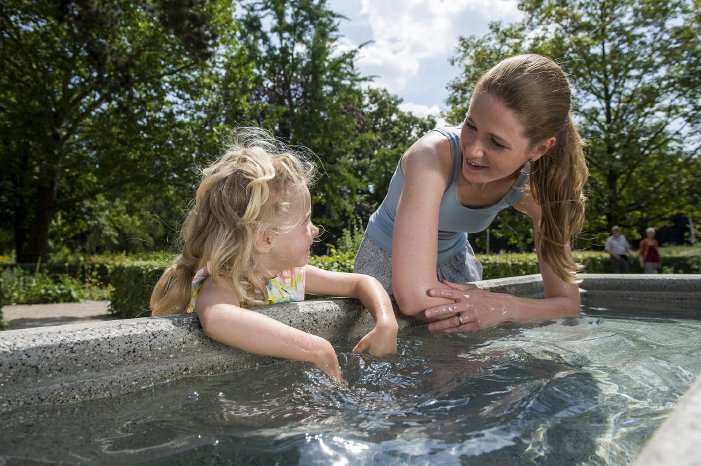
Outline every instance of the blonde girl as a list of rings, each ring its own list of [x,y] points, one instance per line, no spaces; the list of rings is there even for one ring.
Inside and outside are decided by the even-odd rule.
[[[459,127],[441,128],[429,132],[411,146],[400,160],[383,203],[370,219],[363,242],[356,257],[355,271],[376,276],[396,299],[402,313],[432,321],[428,328],[450,332],[465,332],[495,325],[507,321],[520,322],[578,315],[580,300],[575,275],[577,268],[570,250],[570,241],[582,227],[584,216],[583,188],[588,175],[580,137],[572,121],[570,88],[564,72],[554,61],[540,55],[528,54],[511,57],[497,64],[482,76],[475,87],[465,121]],[[464,283],[482,279],[482,269],[467,240],[467,234],[487,229],[500,210],[511,207],[527,215],[533,224],[537,257],[543,281],[545,299],[530,299],[485,291]]]
[[[174,263],[168,267],[153,290],[150,303],[153,316],[193,312],[197,314],[204,332],[213,339],[247,352],[312,363],[340,382],[341,374],[336,354],[331,344],[325,339],[293,328],[248,308],[258,305],[303,300],[305,293],[358,298],[376,320],[375,328],[361,339],[352,351],[365,351],[378,356],[396,352],[397,323],[389,297],[377,280],[365,275],[326,271],[307,264],[311,246],[319,231],[311,220],[309,184],[313,178],[314,166],[308,159],[284,146],[261,129],[240,129],[223,156],[205,169],[192,207],[182,227],[182,251]]]

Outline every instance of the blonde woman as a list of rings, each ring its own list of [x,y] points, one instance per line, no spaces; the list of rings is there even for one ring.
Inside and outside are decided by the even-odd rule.
[[[304,300],[304,293],[358,298],[376,320],[375,328],[361,339],[353,351],[367,351],[375,356],[396,352],[398,326],[389,296],[376,279],[364,275],[326,271],[307,264],[312,243],[320,230],[312,223],[309,187],[315,169],[311,162],[287,148],[264,131],[257,129],[240,129],[237,137],[222,157],[205,169],[192,207],[182,227],[182,252],[173,264],[166,270],[153,290],[150,302],[153,316],[193,312],[197,314],[204,331],[212,339],[251,353],[309,362],[337,380],[342,380],[336,352],[327,340],[291,327],[252,310],[255,305]]]
[[[570,250],[570,240],[582,227],[584,216],[583,187],[588,176],[580,137],[571,119],[571,95],[568,81],[562,69],[552,60],[539,55],[530,54],[511,57],[497,64],[482,76],[475,87],[464,122],[458,127],[435,129],[415,142],[401,158],[382,204],[371,217],[356,258],[355,271],[375,276],[395,298],[402,313],[431,321],[428,328],[448,332],[465,332],[495,325],[506,321],[521,322],[579,315],[580,301],[575,275],[577,268]],[[467,240],[467,234],[486,230],[501,209],[513,207],[531,219],[535,233],[536,252],[544,285],[545,299],[530,299],[480,290],[464,283],[482,279],[482,269]]]

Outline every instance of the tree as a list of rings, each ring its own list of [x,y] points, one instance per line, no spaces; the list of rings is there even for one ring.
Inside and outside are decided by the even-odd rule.
[[[339,237],[342,231],[363,224],[378,202],[376,197],[383,196],[397,160],[420,128],[427,128],[426,121],[398,110],[400,100],[384,91],[363,88],[369,79],[360,75],[353,63],[358,50],[341,50],[338,41],[338,22],[344,18],[328,9],[324,0],[257,0],[243,3],[245,14],[241,19],[240,41],[245,44],[258,77],[253,91],[250,118],[258,125],[273,129],[278,136],[292,144],[303,145],[315,152],[321,175],[312,192],[315,218],[329,234],[328,242]]]
[[[357,177],[363,181],[355,207],[355,216],[361,225],[365,225],[369,217],[376,209],[385,197],[392,177],[402,154],[421,136],[437,125],[433,117],[421,118],[399,108],[402,102],[400,98],[391,94],[386,89],[368,88],[364,93],[364,101],[361,112],[356,117],[355,159]]]
[[[85,201],[124,192],[132,187],[169,189],[178,184],[191,185],[192,151],[198,141],[183,114],[194,107],[202,95],[203,75],[197,74],[212,58],[221,37],[233,29],[230,2],[197,0],[117,1],[80,0],[61,2],[39,2],[8,0],[1,5],[3,65],[0,74],[0,131],[3,172],[0,179],[0,209],[3,214],[3,226],[13,225],[17,262],[32,262],[47,255],[50,226],[57,213],[69,211]]]
[[[324,1],[296,0],[261,0],[245,2],[240,39],[249,52],[249,60],[254,64],[257,80],[252,96],[254,109],[251,118],[258,125],[272,129],[278,137],[293,145],[301,145],[310,149],[317,155],[321,175],[312,192],[315,216],[318,222],[335,231],[351,213],[359,183],[353,173],[353,150],[354,120],[362,105],[361,79],[354,65],[354,51],[337,52],[335,48],[338,35],[338,15],[327,8]]]
[[[526,15],[523,22],[508,26],[496,23],[490,25],[490,33],[481,38],[472,37],[462,38],[454,62],[463,66],[464,75],[451,84],[452,91],[449,118],[464,114],[468,96],[480,72],[508,55],[526,52],[542,53],[556,59],[568,73],[574,93],[575,118],[586,143],[585,149],[591,174],[588,186],[587,224],[583,244],[593,239],[597,244],[614,223],[635,231],[642,225],[653,224],[662,226],[670,217],[692,211],[690,191],[694,185],[696,175],[690,171],[699,153],[699,62],[699,2],[683,0],[655,1],[611,0],[524,0],[518,6]]]

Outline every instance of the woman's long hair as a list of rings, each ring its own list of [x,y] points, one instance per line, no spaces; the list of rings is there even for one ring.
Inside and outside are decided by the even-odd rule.
[[[255,273],[258,264],[254,252],[254,235],[264,232],[279,234],[293,227],[290,213],[304,196],[308,185],[313,179],[315,169],[313,164],[303,153],[292,151],[260,128],[240,128],[235,133],[224,154],[202,172],[202,177],[193,205],[184,222],[181,232],[182,251],[173,264],[167,268],[153,290],[150,302],[152,315],[157,316],[186,312],[191,299],[191,282],[198,268],[206,267],[213,278],[227,280],[238,293],[240,298],[256,302],[252,297],[256,294],[267,298],[266,284],[262,277]]]
[[[588,175],[581,138],[571,118],[571,94],[567,77],[559,65],[549,58],[534,54],[512,56],[488,70],[480,79],[472,96],[486,93],[498,98],[509,108],[518,114],[531,148],[555,136],[555,145],[531,165],[528,190],[541,208],[541,219],[536,228],[536,247],[548,265],[567,283],[575,283],[575,274],[579,267],[574,261],[569,260],[564,251],[572,238],[581,231],[585,217],[585,198],[583,191]]]

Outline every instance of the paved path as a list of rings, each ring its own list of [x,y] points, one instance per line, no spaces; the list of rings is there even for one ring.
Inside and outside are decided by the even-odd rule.
[[[2,318],[8,325],[6,330],[11,330],[27,328],[100,321],[113,319],[112,315],[107,312],[109,301],[83,301],[76,303],[40,304],[30,305],[7,305],[2,308]]]

